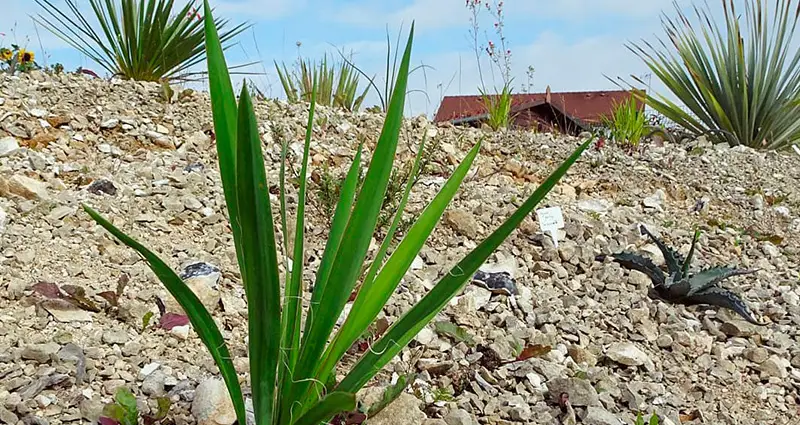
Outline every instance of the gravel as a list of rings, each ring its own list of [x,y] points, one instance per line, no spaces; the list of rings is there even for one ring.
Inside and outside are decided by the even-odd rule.
[[[566,221],[557,247],[529,216],[488,261],[486,271],[512,267],[517,294],[495,293],[471,284],[434,319],[459,325],[472,338],[470,343],[427,329],[367,386],[386,387],[398,373],[419,372],[400,402],[415,408],[394,410],[399,423],[467,424],[633,423],[637,412],[657,412],[664,423],[681,423],[681,415],[696,414],[696,423],[748,425],[797,422],[800,379],[798,236],[800,229],[800,159],[796,154],[714,146],[702,138],[678,145],[649,146],[632,156],[613,146],[588,150],[540,205],[561,207]],[[174,301],[136,253],[119,244],[95,224],[80,206],[86,203],[160,255],[177,272],[196,269],[204,272],[186,277],[223,330],[242,380],[247,387],[246,309],[220,184],[207,94],[196,92],[171,103],[160,102],[158,84],[34,73],[20,77],[0,76],[0,138],[3,148],[0,158],[0,422],[63,424],[93,418],[121,385],[133,390],[144,407],[162,393],[174,400],[170,415],[179,424],[231,424],[233,420],[216,367],[190,325],[159,329],[160,307],[179,313]],[[515,131],[493,133],[483,129],[457,129],[414,116],[405,121],[397,161],[409,164],[424,133],[438,146],[412,194],[405,218],[412,218],[425,207],[470,147],[485,136],[479,156],[450,208],[381,315],[390,324],[420,299],[451,267],[501,223],[580,142],[579,138]],[[594,257],[628,249],[663,263],[658,250],[637,232],[640,223],[685,254],[696,226],[703,230],[695,257],[696,268],[727,264],[760,269],[755,275],[726,280],[769,324],[753,328],[728,312],[705,306],[675,306],[647,297],[648,278]],[[343,176],[360,140],[366,140],[364,160],[368,162],[384,118],[376,113],[345,113],[320,106],[311,149],[311,172]],[[269,100],[256,102],[269,182],[277,185],[281,140],[288,140],[294,166],[299,165],[307,108]],[[307,228],[309,283],[323,250],[329,221],[312,179]],[[99,311],[83,310],[64,300],[46,300],[30,288],[41,281],[82,287]],[[122,275],[130,279],[115,306],[97,294],[115,290]],[[549,347],[547,353],[516,361],[523,348]],[[567,392],[573,413],[564,415],[558,401]],[[149,312],[155,317],[145,330],[141,319]],[[290,215],[295,209],[293,193],[288,202]]]

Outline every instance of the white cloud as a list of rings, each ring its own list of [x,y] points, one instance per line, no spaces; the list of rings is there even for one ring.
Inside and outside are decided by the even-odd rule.
[[[339,12],[333,13],[333,20],[342,23],[367,27],[383,27],[387,24],[391,27],[399,27],[402,23],[407,29],[414,20],[417,31],[463,25],[469,18],[469,13],[461,0],[412,0],[410,4],[395,10],[387,10],[377,2],[369,2],[351,3],[337,8]]]

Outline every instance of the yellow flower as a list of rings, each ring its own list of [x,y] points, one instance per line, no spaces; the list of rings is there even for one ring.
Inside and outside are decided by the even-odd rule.
[[[18,60],[20,63],[25,64],[33,62],[35,57],[34,52],[25,50],[24,49],[20,49],[18,53]]]
[[[12,51],[6,48],[0,48],[0,60],[3,61],[10,61],[13,55]]]

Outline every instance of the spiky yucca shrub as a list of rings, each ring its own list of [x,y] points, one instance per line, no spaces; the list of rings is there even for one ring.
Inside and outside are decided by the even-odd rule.
[[[733,0],[722,0],[725,27],[721,28],[708,9],[692,8],[699,22],[693,23],[676,4],[677,19],[663,17],[662,22],[669,41],[660,41],[660,48],[643,40],[642,45],[628,44],[629,48],[642,59],[655,74],[688,110],[662,95],[648,95],[647,102],[653,108],[695,135],[711,133],[733,146],[741,144],[756,148],[778,149],[797,143],[800,138],[800,105],[797,101],[800,94],[800,51],[793,46],[792,41],[800,13],[800,4],[794,6],[795,0],[774,0],[774,10],[767,6],[768,0],[745,0],[745,26],[741,25]]]
[[[358,92],[359,78],[353,66],[344,60],[333,66],[329,65],[327,55],[318,63],[313,62],[309,59],[300,59],[296,71],[289,70],[285,63],[280,66],[275,61],[275,66],[283,89],[288,101],[294,103],[301,101],[310,102],[314,90],[317,104],[325,106],[332,106],[342,108],[349,111],[359,110],[368,90],[368,86],[359,96]],[[319,83],[314,89],[314,81]]]
[[[602,121],[609,131],[611,139],[618,144],[625,147],[636,147],[644,136],[647,128],[647,118],[644,112],[643,104],[637,101],[636,95],[632,95],[626,100],[614,106],[613,112],[610,117],[603,116]]]
[[[195,1],[189,1],[182,8],[176,9],[174,0],[88,0],[100,30],[98,33],[74,0],[65,0],[65,5],[57,4],[51,0],[34,0],[50,17],[39,15],[35,21],[101,66],[112,75],[134,80],[151,81],[189,79],[193,74],[187,71],[193,66],[205,60],[203,20],[195,6]],[[243,23],[219,35],[224,44],[246,29],[247,25]],[[221,29],[227,25],[227,20],[217,20],[216,25]]]

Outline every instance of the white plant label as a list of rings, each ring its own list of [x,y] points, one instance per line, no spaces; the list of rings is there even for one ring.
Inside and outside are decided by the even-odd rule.
[[[551,207],[537,210],[537,216],[542,232],[550,234],[555,247],[558,247],[558,230],[564,227],[564,219],[562,211],[560,207]]]

